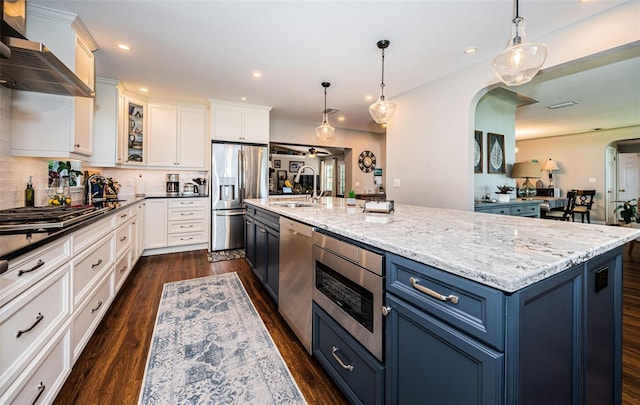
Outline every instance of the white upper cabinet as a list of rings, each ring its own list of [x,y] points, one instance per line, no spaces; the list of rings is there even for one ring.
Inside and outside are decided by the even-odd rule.
[[[269,114],[272,107],[245,104],[213,99],[209,99],[210,103],[211,127],[211,139],[217,141],[222,140],[227,141],[266,144],[269,142]]]
[[[90,160],[91,165],[101,167],[113,167],[123,163],[123,142],[126,141],[124,131],[125,127],[124,106],[124,102],[125,96],[118,82],[110,79],[96,78],[96,88],[93,139],[94,152]]]
[[[148,154],[147,166],[204,169],[206,162],[206,152],[210,149],[206,146],[208,141],[207,132],[207,112],[205,106],[191,106],[149,103],[148,109],[149,113],[148,123],[149,127]]]
[[[84,160],[93,153],[93,123],[94,99],[14,90],[12,94],[12,106],[11,113],[12,155],[17,156],[27,156],[57,158],[68,158]],[[97,45],[77,15],[28,4],[27,13],[27,36],[30,40],[44,43],[63,63],[91,88],[95,88],[95,72],[93,51],[97,50]]]

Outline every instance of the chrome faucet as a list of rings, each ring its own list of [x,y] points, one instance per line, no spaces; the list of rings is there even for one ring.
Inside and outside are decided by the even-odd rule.
[[[295,177],[294,178],[294,182],[299,182],[300,177],[301,173],[305,168],[309,168],[313,173],[313,187],[312,200],[316,203],[319,199],[319,195],[317,195],[316,174],[316,172],[314,168],[310,166],[305,165],[305,166],[300,167]]]

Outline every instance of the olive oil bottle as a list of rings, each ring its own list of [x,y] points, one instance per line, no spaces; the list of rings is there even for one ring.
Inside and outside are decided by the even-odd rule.
[[[29,207],[33,207],[34,205],[34,190],[32,184],[32,176],[30,176],[27,186],[25,190],[25,206]]]

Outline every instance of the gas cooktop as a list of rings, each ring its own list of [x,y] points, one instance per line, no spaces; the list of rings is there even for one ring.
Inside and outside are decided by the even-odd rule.
[[[0,231],[19,231],[30,230],[34,231],[55,228],[63,228],[100,214],[111,209],[110,207],[99,208],[94,206],[45,206],[41,207],[23,207],[0,210]]]

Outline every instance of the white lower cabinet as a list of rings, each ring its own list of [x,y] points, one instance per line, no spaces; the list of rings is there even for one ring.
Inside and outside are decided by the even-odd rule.
[[[167,199],[150,199],[146,201],[146,218],[153,218],[153,221],[147,220],[145,224],[146,249],[155,249],[151,251],[147,250],[144,254],[153,254],[204,248],[208,241],[208,198],[169,198]]]
[[[52,403],[68,375],[72,366],[86,345],[142,251],[140,226],[144,221],[145,200],[111,214],[71,234],[9,261],[9,269],[0,276],[0,404]],[[166,229],[167,204],[165,200],[162,212]]]

